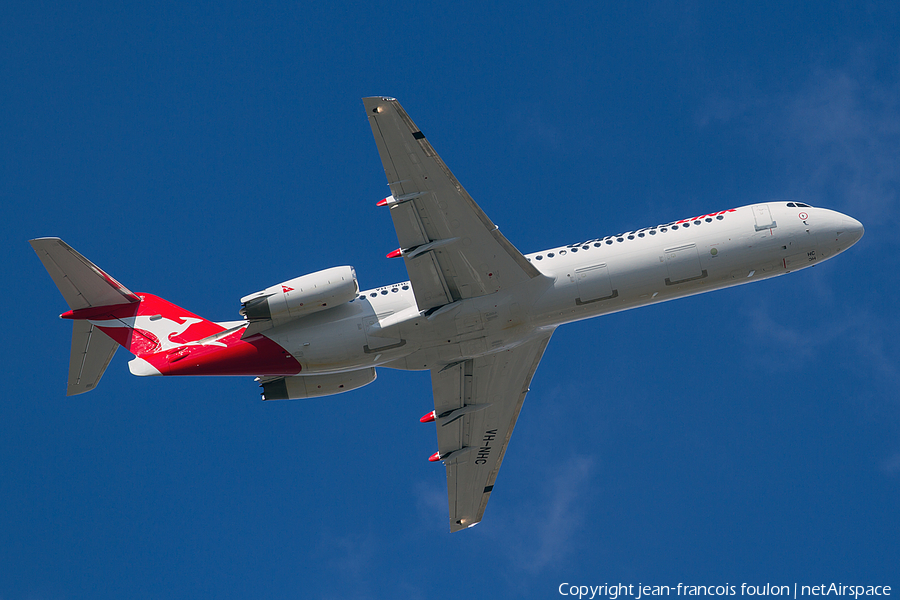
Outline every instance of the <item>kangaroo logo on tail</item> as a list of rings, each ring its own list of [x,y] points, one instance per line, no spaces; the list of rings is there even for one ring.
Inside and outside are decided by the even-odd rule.
[[[183,321],[183,323],[160,315],[138,315],[133,317],[98,321],[93,320],[89,322],[104,331],[108,328],[125,328],[132,329],[147,341],[140,344],[138,340],[133,340],[130,349],[137,356],[169,350],[183,345],[193,340],[181,339],[189,328],[196,323],[202,323],[204,319],[193,317],[174,317]]]

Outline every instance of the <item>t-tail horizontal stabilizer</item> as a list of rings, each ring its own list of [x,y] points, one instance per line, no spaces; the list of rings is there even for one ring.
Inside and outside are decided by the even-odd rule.
[[[66,301],[72,311],[111,306],[122,306],[141,302],[137,296],[84,257],[59,238],[30,239],[30,243]],[[76,395],[92,390],[97,384],[105,371],[117,349],[119,344],[101,331],[88,320],[75,318],[73,322],[73,331],[67,389],[67,396]]]

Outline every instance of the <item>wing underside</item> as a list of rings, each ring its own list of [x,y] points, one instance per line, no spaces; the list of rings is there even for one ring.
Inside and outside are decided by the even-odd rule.
[[[514,427],[532,378],[552,334],[549,330],[513,349],[463,361],[444,368],[431,370],[439,453],[446,466],[451,532],[477,524],[482,518]]]
[[[374,97],[363,100],[391,192],[382,204],[388,205],[419,311],[429,314],[449,304],[506,290],[543,275],[507,240],[456,179],[423,134],[394,98]],[[531,380],[553,331],[538,331],[529,340],[513,348],[432,369],[432,379],[439,455],[446,467],[451,532],[465,529],[481,520]]]
[[[363,99],[392,195],[387,200],[419,310],[423,311],[459,300],[488,294],[540,275],[539,271],[506,239],[461,185],[397,101],[390,98],[373,97]]]

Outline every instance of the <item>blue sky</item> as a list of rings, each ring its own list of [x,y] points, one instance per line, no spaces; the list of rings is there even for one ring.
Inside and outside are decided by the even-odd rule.
[[[95,5],[45,2],[0,8],[0,169],[7,333],[2,352],[6,388],[0,407],[0,598],[556,598],[559,584],[854,584],[900,586],[900,371],[897,226],[900,215],[900,8],[893,2],[740,3],[330,3],[326,6],[240,3]],[[71,326],[55,317],[67,308],[26,241],[39,236],[60,236],[133,290],[151,292],[214,320],[237,319],[240,297],[296,276],[337,265],[354,264],[363,288],[406,279],[402,263],[383,258],[397,243],[388,215],[374,204],[389,192],[360,98],[384,94],[398,98],[475,200],[523,253],[755,202],[788,198],[845,212],[865,223],[866,237],[843,256],[786,277],[566,326],[556,332],[532,385],[483,522],[471,531],[448,535],[444,469],[426,460],[436,447],[434,428],[417,422],[431,407],[429,375],[380,370],[377,382],[360,390],[323,400],[262,403],[250,378],[140,379],[130,376],[121,350],[95,392],[64,397]]]

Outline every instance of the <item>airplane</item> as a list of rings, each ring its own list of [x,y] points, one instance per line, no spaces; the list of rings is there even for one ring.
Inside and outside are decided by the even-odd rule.
[[[799,202],[774,201],[718,211],[528,254],[519,253],[464,189],[399,103],[391,97],[371,97],[362,99],[392,194],[376,204],[389,210],[400,246],[386,256],[403,258],[410,280],[360,292],[354,268],[341,266],[298,277],[241,298],[241,320],[215,323],[148,293],[134,293],[56,237],[29,241],[71,309],[60,316],[73,322],[67,396],[94,390],[119,345],[134,354],[128,369],[138,376],[239,375],[256,377],[264,400],[315,398],[350,391],[374,382],[377,367],[431,371],[434,408],[419,421],[435,423],[438,449],[428,460],[445,464],[451,533],[480,523],[530,383],[554,330],[563,324],[769,278],[811,267],[848,249],[864,235],[863,224],[845,214]]]

